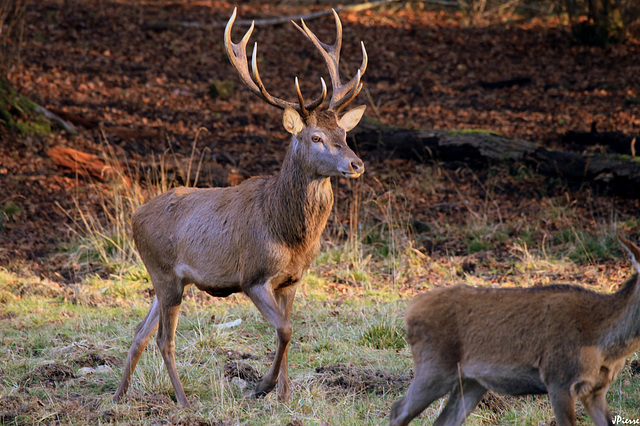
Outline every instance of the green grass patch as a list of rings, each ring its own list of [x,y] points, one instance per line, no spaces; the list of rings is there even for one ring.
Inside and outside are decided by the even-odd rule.
[[[490,242],[478,236],[474,236],[469,240],[467,242],[467,252],[470,254],[489,250],[494,246]]]
[[[0,125],[4,125],[8,129],[16,131],[26,136],[42,135],[41,136],[50,134],[52,130],[50,122],[41,114],[36,111],[36,104],[20,94],[6,81],[0,77]]]
[[[620,257],[621,253],[620,246],[614,233],[602,233],[596,234],[573,228],[567,228],[558,232],[554,238],[554,242],[563,247],[565,256],[578,264],[592,263],[596,263]]]
[[[474,135],[479,135],[477,134],[485,135],[500,136],[504,136],[498,132],[490,130],[484,129],[456,129],[448,132],[449,135],[455,137],[455,136]]]
[[[373,324],[365,330],[362,336],[361,341],[362,344],[371,346],[376,349],[385,349],[400,350],[406,346],[406,340],[405,342],[403,327],[398,325],[396,321],[384,318],[383,320]]]

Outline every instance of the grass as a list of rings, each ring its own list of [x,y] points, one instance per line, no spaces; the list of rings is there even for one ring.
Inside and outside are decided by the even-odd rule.
[[[542,195],[539,204],[546,207],[541,210],[497,203],[497,195],[506,180],[518,185],[531,185],[535,174],[513,176],[493,170],[484,177],[467,170],[450,172],[434,167],[418,166],[411,184],[398,188],[391,182],[351,182],[349,201],[338,201],[323,249],[301,284],[292,319],[294,332],[289,359],[294,398],[289,404],[278,403],[274,393],[258,401],[244,395],[253,383],[228,373],[235,368],[260,376],[267,371],[275,345],[274,331],[242,294],[218,299],[189,288],[183,303],[176,338],[176,361],[192,410],[182,410],[175,403],[171,384],[153,340],[142,356],[126,398],[119,404],[110,403],[136,324],[144,317],[151,302],[149,277],[135,253],[128,231],[129,216],[143,200],[171,186],[166,183],[145,189],[135,185],[114,184],[102,197],[103,221],[86,209],[68,213],[77,220],[77,243],[65,249],[69,259],[87,272],[82,281],[71,286],[0,269],[0,424],[150,424],[168,421],[177,424],[274,424],[337,425],[386,424],[391,404],[405,393],[413,363],[401,319],[409,297],[430,288],[462,282],[480,286],[528,286],[570,279],[604,291],[612,291],[630,272],[615,242],[615,228],[638,236],[640,222],[634,217],[605,217],[596,206],[556,194]],[[547,397],[506,397],[502,403],[477,408],[466,424],[549,424],[553,418]],[[640,380],[626,367],[607,395],[612,413],[635,420],[640,392]],[[417,219],[405,201],[410,197],[429,199],[430,215]],[[428,408],[413,424],[432,424],[444,403],[441,399]],[[446,188],[463,174],[473,189],[457,183],[455,192]],[[86,368],[109,367],[85,375]],[[240,324],[230,328],[220,326],[241,319]],[[579,422],[588,424],[583,414]]]
[[[391,349],[400,350],[404,348],[407,344],[404,338],[403,326],[399,324],[394,319],[384,318],[383,319],[371,325],[364,331],[360,342],[376,349]]]
[[[45,136],[51,133],[51,124],[44,116],[36,111],[36,105],[30,100],[16,91],[6,79],[0,77],[0,123],[10,129],[18,132],[26,136],[32,136],[36,135]]]
[[[157,349],[152,343],[143,356],[134,376],[129,398],[117,406],[108,401],[117,385],[120,365],[112,365],[111,372],[59,380],[51,373],[52,386],[46,378],[34,377],[37,367],[48,364],[66,365],[76,373],[79,369],[77,361],[88,353],[97,354],[98,363],[124,357],[135,325],[144,314],[149,300],[140,292],[130,295],[127,305],[119,306],[119,296],[107,296],[96,306],[65,300],[64,292],[44,297],[41,290],[11,301],[2,311],[3,318],[1,332],[3,344],[0,354],[2,365],[1,395],[5,398],[12,396],[23,402],[35,398],[43,403],[27,408],[19,417],[0,409],[6,423],[37,423],[46,416],[59,421],[81,424],[92,414],[102,421],[135,422],[166,416],[168,412],[178,412],[177,418],[190,416],[211,420],[227,420],[233,423],[276,424],[285,419],[322,420],[324,415],[333,412],[333,419],[342,418],[344,406],[335,406],[334,392],[314,377],[316,368],[333,363],[350,363],[370,369],[380,369],[387,361],[397,365],[396,371],[409,367],[407,355],[391,351],[382,355],[359,340],[364,331],[361,322],[369,312],[359,304],[344,303],[340,308],[322,301],[301,299],[296,306],[294,326],[298,337],[292,345],[290,361],[297,396],[290,405],[278,404],[273,396],[258,401],[243,397],[232,380],[223,376],[229,350],[255,355],[256,359],[245,361],[261,373],[265,373],[275,343],[272,330],[244,297],[232,297],[228,300],[201,300],[202,295],[189,294],[184,302],[183,313],[177,333],[177,361],[185,387],[195,407],[189,414],[176,409],[171,399],[173,392]],[[16,283],[23,279],[4,272],[3,292],[20,293]],[[373,407],[361,404],[358,412],[350,412],[354,420],[365,418]],[[223,329],[217,325],[241,317],[242,323],[235,328]],[[400,304],[390,308],[385,305],[380,315],[399,314]],[[78,405],[76,412],[60,413],[61,407],[70,404]],[[34,282],[24,283],[47,288],[53,283]],[[118,283],[104,280],[104,289]],[[354,344],[361,355],[356,359],[353,352]],[[339,309],[339,319],[328,311]]]
[[[267,370],[275,344],[272,330],[243,295],[218,300],[191,290],[185,299],[177,334],[176,358],[183,383],[194,408],[182,411],[173,401],[173,391],[158,351],[152,342],[142,356],[127,397],[119,404],[110,403],[110,398],[118,384],[122,360],[130,343],[135,325],[144,315],[150,301],[143,291],[132,292],[124,305],[117,295],[105,295],[100,304],[70,299],[65,290],[45,280],[27,279],[2,271],[0,279],[3,294],[14,297],[1,308],[0,335],[3,343],[1,347],[0,414],[4,424],[36,424],[42,423],[83,424],[87,423],[146,424],[167,419],[173,422],[224,422],[234,424],[270,425],[301,421],[305,424],[385,424],[391,404],[405,392],[412,363],[409,349],[404,340],[401,322],[405,301],[370,300],[366,297],[316,299],[304,290],[295,304],[293,319],[294,336],[289,359],[295,398],[288,404],[278,403],[274,394],[258,400],[243,396],[241,382],[225,375],[225,364],[239,362],[262,374]],[[547,424],[553,417],[545,397],[506,398],[506,406],[495,412],[490,408],[476,410],[467,424]],[[640,385],[629,369],[624,369],[608,394],[612,412],[630,418],[637,415],[636,403],[640,395]],[[441,402],[436,402],[414,424],[432,424],[441,406]],[[109,365],[104,371],[80,376],[80,370],[88,358],[91,366]],[[238,318],[243,321],[233,329],[218,326]],[[103,281],[103,290],[118,283],[112,279]],[[64,367],[72,372],[70,377],[61,377]],[[371,379],[383,373],[388,382]],[[251,355],[246,361],[230,353]],[[349,378],[367,386],[363,389],[350,382]],[[24,294],[21,285],[31,289]]]
[[[455,137],[455,136],[474,135],[481,134],[483,135],[502,136],[499,132],[494,131],[485,129],[457,129],[449,131],[449,135]]]

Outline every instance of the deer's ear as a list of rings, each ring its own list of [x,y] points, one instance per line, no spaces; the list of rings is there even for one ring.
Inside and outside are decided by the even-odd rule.
[[[631,255],[633,265],[640,274],[640,248],[630,241],[623,237],[619,232],[618,239],[627,252]]]
[[[298,112],[289,106],[286,106],[284,111],[283,118],[283,125],[286,131],[294,135],[298,134],[303,130],[305,126],[302,118]]]
[[[347,132],[354,128],[358,124],[362,117],[366,108],[366,105],[362,105],[353,109],[352,109],[343,115],[338,121],[338,125]]]

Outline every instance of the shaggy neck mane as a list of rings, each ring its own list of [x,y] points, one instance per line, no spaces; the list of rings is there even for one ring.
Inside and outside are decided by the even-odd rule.
[[[292,145],[297,143],[292,141],[279,174],[269,181],[270,187],[263,205],[268,224],[273,236],[290,248],[305,248],[314,244],[318,241],[325,226],[333,204],[333,195],[330,178],[322,176],[315,176],[305,169],[304,159],[298,157]]]

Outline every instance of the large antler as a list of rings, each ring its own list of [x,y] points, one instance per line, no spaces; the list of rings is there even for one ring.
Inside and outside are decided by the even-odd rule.
[[[225,49],[232,64],[245,84],[247,85],[252,92],[271,105],[284,109],[288,106],[293,108],[305,116],[307,116],[315,109],[323,103],[327,94],[327,89],[324,81],[321,77],[322,89],[322,94],[315,100],[306,105],[299,86],[297,76],[295,82],[298,99],[298,105],[275,97],[268,93],[259,75],[257,64],[257,43],[255,43],[252,55],[251,68],[250,74],[247,57],[246,47],[254,28],[254,22],[238,44],[234,44],[231,40],[231,30],[237,14],[237,8],[235,8],[225,28],[224,39]]]
[[[328,68],[332,83],[332,96],[330,102],[329,109],[338,112],[354,99],[358,94],[362,88],[363,84],[360,80],[366,69],[368,61],[367,55],[363,41],[361,44],[363,59],[361,67],[353,78],[347,83],[343,85],[340,81],[339,70],[339,63],[342,40],[342,26],[337,12],[333,10],[337,30],[336,41],[330,46],[320,41],[305,24],[304,20],[301,20],[302,27],[291,21],[316,47],[322,55]]]

